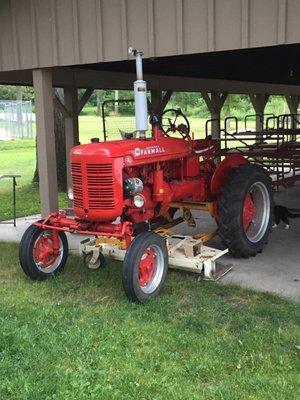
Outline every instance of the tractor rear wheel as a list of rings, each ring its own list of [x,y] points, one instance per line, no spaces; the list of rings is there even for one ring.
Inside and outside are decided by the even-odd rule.
[[[218,213],[217,222],[219,229],[219,233],[224,243],[228,248],[231,255],[235,257],[246,257],[253,256],[262,251],[266,243],[272,224],[273,204],[271,179],[262,166],[254,164],[244,164],[233,171],[229,176],[227,182],[221,190],[221,194],[218,200]]]
[[[66,262],[68,254],[68,242],[65,233],[61,231],[58,232],[58,251],[54,250],[53,231],[50,229],[44,230],[32,224],[24,233],[19,248],[19,259],[21,267],[27,276],[34,280],[44,280],[52,275],[57,275],[62,272]]]
[[[123,288],[128,299],[132,301],[143,303],[155,296],[161,291],[167,274],[168,266],[168,254],[165,241],[161,236],[152,232],[143,232],[136,236],[132,242],[126,253],[123,264]]]

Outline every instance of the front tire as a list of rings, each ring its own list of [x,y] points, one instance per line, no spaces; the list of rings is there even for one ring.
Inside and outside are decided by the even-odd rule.
[[[222,189],[221,194],[218,200],[218,213],[217,222],[219,229],[219,233],[224,243],[228,248],[231,255],[235,257],[245,257],[254,256],[264,248],[272,225],[273,202],[272,191],[272,183],[269,176],[262,166],[255,164],[245,164],[236,169],[230,174],[227,182]]]
[[[45,280],[50,276],[61,274],[67,260],[68,252],[68,242],[65,233],[61,231],[58,232],[59,249],[57,255],[53,250],[53,230],[44,230],[32,224],[25,232],[20,243],[19,252],[19,258],[20,264],[25,274],[34,280]]]
[[[168,265],[168,254],[165,241],[161,236],[152,232],[144,232],[136,236],[136,237],[132,242],[126,253],[123,264],[123,287],[126,295],[129,300],[142,303],[157,295],[161,290],[167,275]]]

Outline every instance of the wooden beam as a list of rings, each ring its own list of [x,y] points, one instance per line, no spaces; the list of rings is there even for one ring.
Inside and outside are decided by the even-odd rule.
[[[164,110],[171,97],[173,93],[173,90],[167,90],[164,95],[162,99],[162,103],[161,105],[162,111]]]
[[[145,78],[149,90],[154,89],[159,87],[162,91],[170,90],[179,91],[206,92],[222,92],[242,94],[263,94],[267,93],[271,95],[300,95],[300,85],[290,85],[263,83],[257,82],[233,81],[217,79],[196,78],[154,75],[145,74]],[[74,85],[79,88],[86,88],[90,87],[102,89],[131,89],[136,78],[135,74],[104,71],[97,71],[66,67],[61,67],[57,68],[53,68],[53,86],[58,87],[64,87]],[[20,71],[14,71],[0,72],[0,84],[23,85],[32,85],[32,70],[22,70]]]
[[[64,99],[66,108],[69,110],[69,114],[65,118],[65,134],[67,170],[67,183],[68,187],[71,187],[71,174],[70,151],[72,147],[78,144],[79,140],[78,119],[78,115],[77,111],[78,109],[77,88],[73,86],[69,86],[64,88]]]
[[[162,92],[160,89],[153,89],[152,88],[151,93],[150,112],[155,114],[158,116],[160,116],[161,112]]]
[[[94,90],[94,88],[90,87],[86,89],[84,93],[78,101],[78,108],[77,110],[78,116],[89,99],[92,94]]]
[[[270,95],[268,94],[262,94],[256,93],[258,94],[250,94],[250,99],[254,108],[254,109],[258,114],[263,113],[265,107],[268,101]]]
[[[60,111],[64,118],[67,118],[71,116],[71,114],[69,110],[67,108],[61,101],[57,94],[55,93],[53,100],[54,102],[54,106],[58,108],[59,112]]]
[[[285,97],[291,114],[296,114],[299,106],[300,100],[300,95],[288,95],[286,96]]]
[[[222,93],[214,92],[209,95],[207,92],[201,92],[202,96],[211,114],[216,114],[220,113],[221,110],[228,95],[227,91]]]
[[[300,95],[293,95],[289,96],[285,96],[289,109],[291,114],[298,114],[298,109],[300,101]],[[298,116],[294,117],[292,117],[292,128],[294,129],[298,128],[299,124],[298,120]],[[296,135],[292,133],[291,137],[292,141],[296,139]]]
[[[210,112],[212,121],[211,123],[211,127],[212,137],[215,138],[219,138],[220,136],[220,114],[225,101],[228,95],[227,91],[222,93],[216,92],[212,92],[209,96],[209,93],[205,92],[201,92],[202,96]]]
[[[258,94],[250,94],[250,99],[251,101],[256,114],[256,131],[262,131],[264,127],[264,120],[263,116],[265,108],[270,96],[269,94],[262,94],[256,93]]]
[[[151,90],[151,101],[148,100],[148,105],[151,115],[152,113],[156,114],[156,116],[160,117],[172,95],[173,91],[171,90],[166,91],[162,97],[162,91],[158,88]]]
[[[41,204],[41,212],[43,216],[52,211],[58,210],[57,172],[55,147],[54,124],[53,95],[52,78],[52,71],[49,69],[38,69],[33,71],[33,76],[35,99],[36,120],[38,165],[39,173],[39,185]]]

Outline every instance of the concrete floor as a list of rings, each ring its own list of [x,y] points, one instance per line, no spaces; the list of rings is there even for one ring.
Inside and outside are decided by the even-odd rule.
[[[229,255],[225,255],[219,260],[224,264],[233,264],[233,269],[219,281],[223,283],[231,283],[238,284],[242,286],[268,292],[274,292],[284,297],[291,298],[300,302],[300,218],[298,219],[290,220],[290,229],[286,230],[283,222],[277,228],[272,230],[267,245],[262,253],[248,259],[237,259],[233,258]],[[300,184],[291,188],[285,189],[281,189],[274,197],[276,204],[284,205],[291,208],[300,208]],[[210,231],[216,228],[215,221],[206,213],[197,214],[197,229],[185,228],[184,234],[193,234],[197,231]],[[216,237],[209,242],[210,246],[222,249],[223,246],[219,237]],[[183,233],[181,225],[177,232]]]
[[[255,258],[243,259],[235,259],[228,255],[223,256],[220,261],[224,264],[233,264],[233,269],[218,282],[224,283],[231,283],[238,284],[244,287],[252,288],[263,291],[274,292],[285,297],[300,301],[300,219],[293,219],[291,222],[290,230],[285,230],[283,224],[273,230],[269,238],[269,242],[262,254],[258,254]],[[4,225],[0,224],[0,241],[20,241],[24,230],[39,216],[18,219],[16,229],[11,225]],[[177,233],[186,234],[192,234],[201,231],[210,231],[216,228],[215,221],[206,213],[200,213],[196,215],[197,221],[197,228],[189,228],[184,224],[179,225],[174,229]],[[288,189],[280,189],[279,193],[275,193],[275,203],[294,208],[300,208],[300,184]],[[84,238],[74,235],[68,235],[70,249],[75,252],[78,251],[78,242]],[[222,248],[222,244],[219,238],[215,237],[209,244],[211,247]]]

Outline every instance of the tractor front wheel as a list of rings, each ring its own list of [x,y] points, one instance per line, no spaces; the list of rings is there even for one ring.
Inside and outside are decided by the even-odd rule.
[[[227,182],[222,189],[221,194],[218,200],[218,214],[217,221],[219,229],[219,233],[224,243],[228,248],[231,255],[235,257],[246,257],[253,256],[262,251],[266,243],[272,224],[273,205],[271,180],[268,174],[260,165],[252,164],[245,164],[234,170],[229,176]]]
[[[123,264],[123,285],[125,293],[129,300],[142,303],[157,295],[161,291],[167,274],[168,264],[168,254],[165,241],[161,236],[152,232],[143,232],[136,236],[132,242],[126,253]]]
[[[58,275],[64,269],[68,254],[68,242],[65,233],[61,231],[58,232],[51,229],[44,230],[32,224],[25,232],[22,238],[19,249],[19,260],[22,268],[26,275],[35,280],[44,280],[52,275]]]

